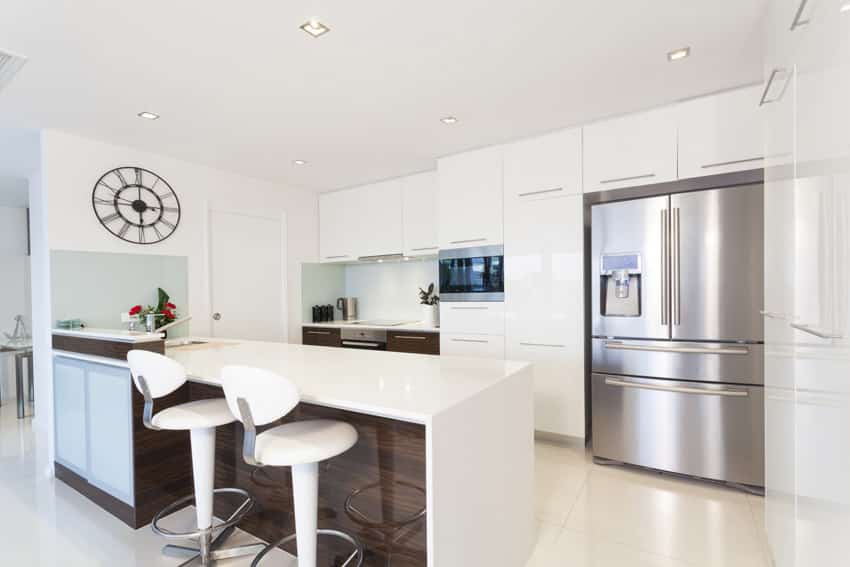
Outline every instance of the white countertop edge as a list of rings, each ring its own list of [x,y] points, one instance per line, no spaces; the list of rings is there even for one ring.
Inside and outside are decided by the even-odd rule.
[[[53,356],[59,356],[88,362],[92,362],[121,368],[126,368],[129,372],[129,366],[126,360],[112,358],[85,354],[75,352],[53,349]]]
[[[68,336],[91,339],[104,339],[118,342],[137,343],[155,342],[159,341],[163,338],[161,333],[148,333],[134,332],[134,334],[128,331],[117,329],[101,329],[93,328],[89,329],[85,328],[81,329],[63,329],[53,328],[52,333],[58,335]]]
[[[327,322],[312,323],[306,322],[302,323],[302,328],[308,327],[331,328],[336,328],[340,329],[344,328],[359,329],[376,330],[435,333],[440,333],[440,327],[427,326],[422,322],[407,323],[400,325],[388,326],[359,324],[355,324],[351,322],[335,321]]]

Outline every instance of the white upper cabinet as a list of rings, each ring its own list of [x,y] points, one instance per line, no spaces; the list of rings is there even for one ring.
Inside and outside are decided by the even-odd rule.
[[[592,192],[675,180],[677,176],[677,148],[675,107],[666,107],[592,124],[583,128],[583,160],[584,192]]]
[[[392,254],[401,254],[403,250],[402,209],[402,179],[392,179],[354,189],[356,214],[349,220],[348,237],[354,240],[355,251],[358,257],[378,256]]]
[[[440,247],[445,249],[502,244],[503,240],[503,148],[491,147],[443,158],[438,161],[438,226]]]
[[[682,103],[677,106],[678,139],[678,178],[689,178],[763,167],[764,150],[762,116],[758,109],[763,87],[755,86],[699,98]]]
[[[504,172],[505,200],[519,199],[526,200],[551,198],[582,193],[582,146],[581,129],[575,128],[521,141],[506,146],[504,150]]]
[[[402,216],[403,232],[403,252],[405,256],[435,255],[439,249],[437,221],[438,182],[436,170],[405,177],[401,180],[403,191],[403,212]]]
[[[354,241],[351,237],[352,233],[357,231],[352,229],[353,223],[358,220],[355,210],[356,197],[354,189],[319,194],[319,210],[320,262],[343,262],[356,260],[357,254]]]

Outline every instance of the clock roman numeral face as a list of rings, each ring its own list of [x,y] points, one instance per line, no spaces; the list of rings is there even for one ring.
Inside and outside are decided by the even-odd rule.
[[[109,171],[102,175],[95,184],[92,194],[92,206],[99,221],[111,234],[125,241],[140,244],[154,244],[166,239],[177,229],[181,216],[181,209],[179,199],[169,184],[155,173],[139,167],[121,167]]]

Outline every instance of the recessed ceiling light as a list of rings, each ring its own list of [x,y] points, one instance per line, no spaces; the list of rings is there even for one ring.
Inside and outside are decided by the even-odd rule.
[[[447,116],[440,119],[442,123],[449,125],[455,124],[459,121],[456,117],[452,116]]]
[[[330,31],[330,28],[316,19],[311,19],[306,22],[300,26],[300,30],[301,29],[312,36],[317,38],[321,36]]]
[[[850,1],[846,2],[845,2],[840,6],[839,10],[841,13],[845,13],[850,12]]]
[[[667,54],[668,60],[672,62],[673,61],[684,59],[690,55],[690,48],[688,47],[673,50]]]
[[[299,159],[297,159],[293,161],[293,164],[297,166],[302,166],[307,164],[307,161]]]
[[[141,112],[136,116],[149,120],[156,120],[160,118],[160,115],[150,112],[144,111],[145,112]]]

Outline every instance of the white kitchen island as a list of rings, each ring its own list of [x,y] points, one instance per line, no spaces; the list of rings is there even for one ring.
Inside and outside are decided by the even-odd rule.
[[[358,426],[361,416],[399,427],[424,427],[424,465],[426,513],[427,563],[428,567],[467,567],[477,565],[492,567],[518,567],[524,565],[532,550],[534,538],[534,473],[532,368],[526,363],[518,362],[367,351],[276,343],[246,342],[214,342],[167,348],[166,354],[182,363],[198,386],[219,387],[222,368],[227,365],[245,365],[263,368],[285,376],[297,384],[304,405],[343,412],[338,418],[348,415],[364,433],[367,426]],[[381,463],[403,463],[416,450],[406,443],[383,443],[377,450]],[[382,490],[380,507],[392,507],[393,490]],[[366,468],[349,468],[349,477],[365,475]],[[335,508],[339,502],[328,496],[327,508]],[[239,468],[244,465],[230,461],[222,466]],[[334,509],[329,516],[342,517],[342,509]],[[382,479],[395,473],[383,471]],[[406,453],[393,456],[393,449]],[[228,448],[224,458],[232,459]]]

